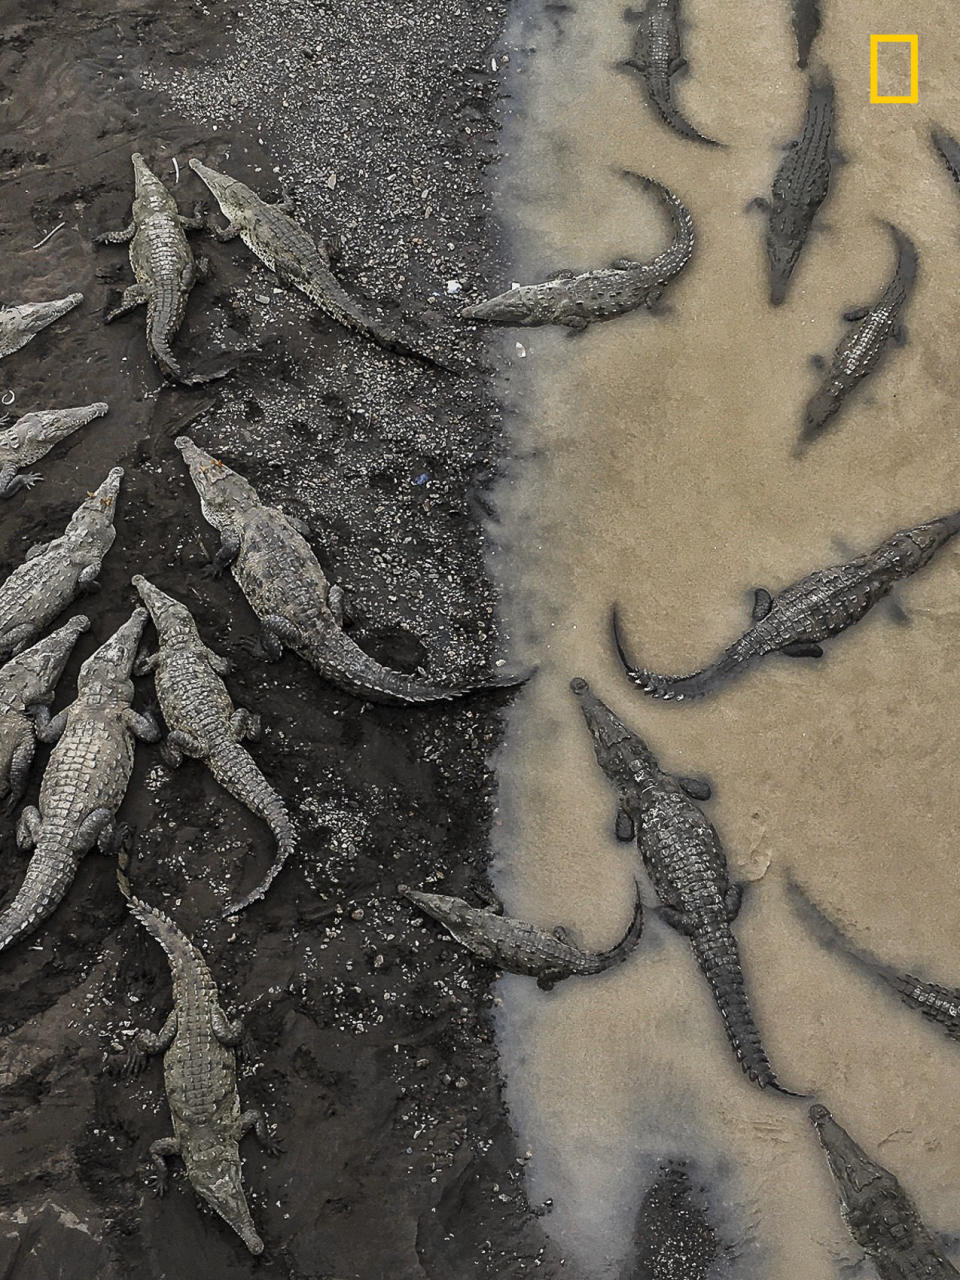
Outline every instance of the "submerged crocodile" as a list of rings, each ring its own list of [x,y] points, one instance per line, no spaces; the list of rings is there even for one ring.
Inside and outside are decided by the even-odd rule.
[[[680,34],[679,0],[647,0],[644,10],[634,13],[628,9],[627,18],[638,21],[631,56],[620,65],[636,70],[643,79],[648,99],[666,125],[681,137],[711,146],[721,145],[714,140],[703,136],[682,116],[673,99],[672,77],[688,66],[683,55]]]
[[[467,686],[445,686],[386,668],[361,650],[343,631],[343,589],[329,584],[298,523],[276,508],[262,503],[251,484],[198,447],[186,435],[175,439],[199,494],[203,516],[220,533],[221,543],[211,570],[216,573],[228,567],[261,624],[263,647],[268,658],[278,660],[285,646],[295,652],[340,689],[378,703],[415,703],[451,699],[479,689],[514,687],[526,678],[509,677]]]
[[[318,243],[290,216],[293,202],[286,198],[275,204],[268,204],[242,182],[209,168],[196,159],[191,159],[190,166],[212,193],[227,221],[225,229],[211,228],[216,238],[224,243],[240,237],[245,245],[285,283],[300,290],[322,312],[344,327],[367,336],[384,349],[444,368],[444,360],[427,353],[371,315],[347,294],[333,273],[332,267],[339,255],[340,247],[338,237],[322,238]]]
[[[840,1200],[841,1214],[854,1240],[874,1262],[880,1280],[943,1280],[960,1275],[923,1222],[916,1207],[895,1176],[882,1166],[869,1158],[863,1150],[836,1121],[825,1106],[815,1105],[810,1108],[810,1118],[827,1158]]]
[[[169,731],[161,752],[166,763],[176,769],[185,755],[204,761],[217,782],[268,825],[277,843],[277,858],[262,881],[244,897],[229,905],[223,914],[233,914],[262,898],[294,846],[295,835],[282,800],[266,781],[242,743],[260,737],[260,717],[243,708],[235,709],[222,677],[230,671],[230,663],[203,643],[189,609],[139,575],[131,580],[149,611],[160,640],[157,652],[138,664],[138,673],[153,672],[159,704]]]
[[[685,268],[693,253],[695,238],[691,216],[683,203],[661,183],[624,170],[624,175],[658,195],[670,214],[674,235],[670,246],[648,263],[628,258],[617,259],[610,266],[580,273],[564,269],[539,284],[515,286],[504,293],[464,308],[461,313],[463,319],[518,326],[564,325],[573,332],[583,331],[592,323],[613,319],[643,306],[652,310],[660,300],[667,285]]]
[[[89,618],[78,614],[61,628],[9,660],[0,670],[0,800],[4,801],[3,810],[9,813],[22,799],[35,752],[36,736],[34,721],[40,706],[48,707],[53,700],[56,688],[79,636],[90,628]]]
[[[131,156],[136,180],[131,222],[119,231],[103,233],[94,242],[101,244],[129,244],[129,258],[136,282],[124,290],[121,300],[104,318],[108,323],[143,304],[147,307],[146,338],[150,355],[167,379],[188,385],[197,385],[224,376],[223,370],[207,375],[184,373],[171,347],[183,321],[190,292],[197,281],[205,276],[208,267],[205,259],[195,260],[184,229],[200,229],[206,224],[198,208],[191,217],[182,216],[175,200],[148,167],[140,152]]]
[[[775,652],[798,658],[820,658],[824,652],[819,642],[836,635],[857,622],[899,582],[921,569],[960,529],[959,511],[897,532],[873,550],[848,562],[812,572],[774,596],[761,587],[754,591],[753,624],[710,665],[694,673],[680,676],[658,674],[635,665],[627,653],[615,607],[613,611],[613,628],[616,647],[629,679],[645,692],[658,699],[685,701],[711,693],[726,679],[758,659]]]
[[[820,30],[821,17],[819,0],[792,0],[792,24],[797,44],[797,65],[802,69],[806,68],[813,42]]]
[[[850,939],[835,921],[817,903],[813,902],[797,883],[789,880],[788,889],[801,914],[805,916],[824,945],[844,953],[869,974],[880,979],[901,996],[904,1003],[944,1029],[949,1038],[960,1041],[960,990],[953,990],[901,973]]]
[[[0,951],[30,932],[53,912],[71,886],[82,857],[96,844],[104,854],[117,850],[115,815],[125,795],[134,762],[135,738],[155,743],[160,732],[151,715],[139,715],[131,709],[134,692],[131,673],[148,613],[138,608],[128,621],[81,665],[75,701],[51,719],[46,707],[38,718],[38,737],[45,742],[55,742],[41,785],[38,808],[29,805],[21,811],[17,829],[18,846],[33,851],[23,883],[11,903],[0,914]]]
[[[163,1054],[164,1081],[174,1134],[151,1143],[150,1156],[157,1173],[156,1192],[162,1195],[166,1189],[169,1157],[179,1155],[194,1191],[238,1234],[252,1254],[261,1255],[264,1246],[253,1224],[242,1185],[239,1141],[252,1129],[263,1148],[273,1155],[277,1150],[260,1109],[240,1110],[235,1049],[242,1037],[241,1022],[228,1020],[221,1006],[216,984],[201,952],[169,917],[133,896],[123,873],[118,878],[132,914],[162,947],[169,962],[173,988],[173,1009],[157,1034],[142,1029],[136,1037],[127,1068],[132,1075],[143,1068],[147,1054]]]
[[[946,165],[947,169],[954,181],[960,184],[960,145],[955,138],[938,128],[932,128],[931,133],[931,140]]]
[[[34,545],[28,550],[25,560],[0,586],[0,655],[18,654],[37,638],[80,592],[96,590],[100,564],[115,540],[114,518],[116,501],[123,470],[118,467],[112,469],[96,491],[90,494],[72,516],[63,535],[47,543]]]
[[[784,301],[791,276],[808,236],[815,217],[829,190],[832,162],[832,139],[834,119],[834,85],[828,73],[810,77],[804,124],[800,137],[790,144],[773,180],[771,201],[758,197],[750,203],[768,214],[766,249],[769,262],[771,304],[777,305]]]
[[[582,950],[571,941],[568,931],[559,926],[552,932],[523,921],[503,915],[502,905],[494,900],[484,909],[472,907],[463,898],[417,891],[400,884],[397,891],[421,910],[443,924],[454,938],[483,960],[505,971],[535,977],[541,990],[550,990],[557,982],[570,977],[596,974],[624,961],[638,944],[643,929],[643,907],[638,887],[636,893],[634,914],[628,930],[617,944],[607,951],[597,952]]]
[[[687,938],[695,957],[712,990],[730,1043],[745,1074],[760,1086],[796,1097],[779,1084],[762,1045],[749,1003],[738,948],[731,926],[740,911],[742,888],[729,880],[725,856],[717,831],[694,801],[709,799],[711,789],[703,780],[680,777],[665,773],[643,739],[628,729],[579,677],[570,682],[591,735],[598,764],[618,792],[615,834],[622,842],[636,838],[645,868],[661,902],[660,914],[668,925]]]
[[[83,426],[108,412],[109,405],[98,402],[84,406],[38,411],[22,415],[12,426],[0,431],[0,498],[9,498],[23,489],[28,489],[43,478],[34,473],[21,473],[20,469],[40,460],[61,441]]]
[[[902,314],[912,293],[917,271],[917,253],[913,242],[899,228],[887,223],[897,251],[895,275],[873,307],[860,307],[845,312],[843,318],[854,325],[837,346],[828,369],[822,357],[816,356],[813,361],[816,368],[827,371],[825,380],[806,406],[796,454],[800,453],[826,430],[830,420],[861,381],[874,370],[891,341],[902,346],[906,340],[906,331],[902,321]]]
[[[83,293],[76,292],[61,299],[31,303],[24,303],[0,309],[0,358],[10,355],[24,346],[42,330],[66,314],[83,301]]]

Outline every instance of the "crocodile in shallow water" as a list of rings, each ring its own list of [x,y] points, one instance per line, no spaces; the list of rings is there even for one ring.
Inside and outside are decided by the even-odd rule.
[[[683,203],[663,185],[650,179],[625,171],[625,175],[658,195],[670,214],[675,236],[668,248],[648,263],[624,257],[607,267],[581,272],[565,270],[536,285],[517,285],[504,293],[466,307],[460,314],[466,319],[505,325],[527,326],[564,325],[572,332],[581,332],[592,323],[612,319],[644,306],[652,310],[660,300],[666,287],[686,266],[693,253],[695,238],[691,216]]]
[[[815,1105],[810,1108],[810,1118],[827,1158],[840,1200],[841,1214],[854,1240],[874,1262],[880,1280],[947,1280],[960,1274],[946,1257],[941,1247],[924,1224],[916,1207],[895,1176],[882,1166],[869,1158],[863,1150],[836,1121],[825,1106]]]
[[[718,834],[695,801],[709,798],[710,788],[703,780],[677,777],[663,771],[644,740],[632,731],[591,691],[586,681],[579,677],[570,682],[593,740],[597,762],[618,793],[615,833],[621,841],[636,839],[644,865],[660,901],[663,920],[688,940],[699,965],[712,990],[730,1043],[744,1072],[761,1087],[789,1094],[778,1082],[766,1054],[750,1008],[738,948],[731,927],[741,908],[741,887],[729,880],[725,856]]]
[[[754,592],[753,624],[715,661],[700,671],[684,676],[662,675],[639,667],[627,654],[616,608],[613,612],[613,630],[618,653],[630,680],[652,697],[681,702],[713,692],[724,680],[765,655],[776,652],[798,658],[822,658],[820,641],[835,636],[864,617],[896,584],[919,570],[960,530],[960,511],[896,533],[869,552],[839,565],[817,570],[773,596],[761,587]]]
[[[188,299],[194,284],[207,273],[206,259],[195,260],[184,229],[199,229],[206,225],[199,206],[190,218],[181,214],[175,200],[148,167],[142,155],[135,152],[132,157],[135,179],[135,189],[131,222],[122,229],[95,237],[98,244],[129,244],[129,258],[136,282],[124,290],[121,300],[104,318],[110,322],[143,304],[147,306],[146,339],[150,355],[167,379],[188,385],[198,385],[224,376],[225,370],[207,374],[185,374],[172,350],[172,344],[183,322]]]
[[[134,762],[135,739],[156,742],[160,733],[152,717],[135,713],[131,706],[134,694],[131,673],[148,613],[138,608],[129,620],[81,665],[75,701],[51,719],[45,706],[38,718],[38,737],[45,742],[56,742],[44,773],[38,807],[28,806],[21,811],[17,829],[18,845],[33,850],[23,883],[11,903],[0,914],[0,950],[30,933],[55,910],[72,883],[82,858],[95,844],[106,854],[118,849],[114,817],[124,798]]]
[[[512,676],[465,686],[445,686],[386,668],[362,651],[343,631],[343,597],[341,588],[329,584],[299,525],[277,508],[264,504],[247,481],[183,436],[175,439],[199,494],[203,516],[220,534],[221,544],[212,566],[215,573],[228,567],[261,623],[263,647],[267,658],[278,659],[284,647],[292,649],[337,687],[371,701],[390,703],[416,703],[451,699],[479,689],[513,687],[527,678]]]
[[[806,110],[801,136],[790,144],[774,178],[771,201],[758,197],[750,203],[768,214],[766,241],[770,280],[770,300],[773,305],[780,305],[785,299],[790,279],[819,208],[828,194],[833,160],[832,141],[834,118],[834,87],[828,73],[822,72],[810,78]]]
[[[97,490],[90,494],[75,512],[62,535],[48,543],[36,544],[29,549],[23,562],[0,586],[0,655],[18,654],[37,638],[80,592],[96,590],[101,563],[115,540],[114,517],[116,500],[124,470],[114,467]]]
[[[24,346],[43,329],[67,313],[83,301],[83,294],[78,292],[59,299],[42,302],[24,303],[0,309],[0,358],[10,355]]]
[[[643,80],[649,101],[667,126],[683,138],[714,146],[722,145],[700,134],[683,116],[673,100],[672,77],[688,66],[683,54],[680,33],[679,0],[649,0],[640,12],[627,11],[628,19],[637,21],[631,56],[620,65],[638,72]]]
[[[228,661],[205,645],[188,608],[137,574],[132,581],[150,613],[160,641],[156,653],[138,663],[138,673],[153,672],[159,703],[168,731],[161,753],[166,763],[176,769],[185,755],[204,761],[216,781],[269,826],[277,844],[277,858],[258,886],[226,908],[224,914],[233,914],[263,897],[294,847],[295,837],[285,806],[242,745],[245,740],[256,740],[260,734],[260,717],[244,708],[235,709],[222,677],[231,669]]]
[[[483,960],[505,971],[536,977],[539,988],[548,990],[565,978],[599,973],[625,960],[640,941],[643,925],[643,909],[639,888],[636,893],[634,914],[627,932],[610,950],[599,952],[582,950],[571,941],[567,930],[559,926],[551,932],[524,921],[503,915],[501,905],[493,899],[490,906],[482,909],[471,906],[462,898],[419,891],[400,885],[398,891],[420,909],[444,925],[454,938]]]
[[[0,431],[0,498],[9,498],[23,489],[29,489],[43,477],[35,473],[25,473],[20,470],[40,460],[61,441],[86,424],[108,412],[107,403],[97,402],[85,406],[37,411],[23,415],[11,426]]]
[[[894,276],[874,306],[856,308],[845,312],[843,318],[854,325],[838,344],[828,368],[822,357],[814,357],[815,368],[826,371],[824,382],[806,405],[799,439],[795,453],[799,455],[824,432],[849,395],[876,367],[891,341],[902,346],[907,339],[902,314],[912,293],[917,271],[917,251],[911,239],[892,224],[887,224],[897,251],[897,262]]]
[[[253,1129],[262,1147],[272,1154],[278,1151],[260,1109],[240,1110],[235,1049],[242,1039],[242,1025],[225,1017],[215,982],[201,952],[169,917],[133,896],[122,872],[118,878],[132,913],[164,950],[170,967],[173,989],[173,1008],[159,1033],[139,1031],[127,1066],[131,1074],[141,1069],[148,1054],[163,1054],[164,1080],[174,1135],[152,1142],[149,1153],[157,1173],[156,1192],[164,1194],[168,1177],[167,1158],[178,1154],[194,1191],[238,1234],[252,1254],[260,1255],[264,1245],[253,1224],[242,1185],[239,1141]]]
[[[820,30],[821,23],[820,0],[792,0],[792,22],[797,48],[797,64],[801,69],[806,68],[812,44]]]

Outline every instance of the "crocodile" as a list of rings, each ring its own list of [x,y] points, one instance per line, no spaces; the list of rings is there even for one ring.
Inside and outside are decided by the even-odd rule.
[[[627,19],[638,21],[631,56],[619,65],[638,72],[643,79],[648,99],[664,123],[681,137],[711,146],[723,145],[715,140],[704,136],[684,118],[674,102],[671,77],[688,67],[683,55],[680,33],[679,0],[648,0],[640,12],[627,11]]]
[[[80,635],[89,630],[90,622],[85,615],[77,615],[62,627],[7,662],[0,670],[0,798],[5,812],[11,812],[23,797],[35,751],[36,739],[34,720],[39,706],[49,706],[65,667]]]
[[[14,898],[0,914],[0,951],[32,931],[56,909],[71,885],[83,856],[96,844],[104,854],[119,848],[115,815],[125,795],[134,762],[135,739],[155,743],[160,732],[151,714],[139,715],[132,710],[134,691],[131,675],[148,612],[139,608],[79,669],[76,700],[52,718],[47,707],[38,709],[37,735],[43,742],[55,744],[42,779],[38,807],[27,805],[20,813],[16,838],[21,849],[33,851],[24,880]]]
[[[820,905],[811,900],[804,890],[792,879],[787,881],[789,893],[800,913],[805,916],[822,943],[832,949],[844,953],[870,975],[878,978],[899,995],[905,1004],[942,1028],[951,1039],[960,1041],[960,990],[946,988],[908,974],[902,974],[869,951],[853,942]]]
[[[454,938],[483,960],[508,972],[536,977],[539,988],[548,991],[558,982],[574,975],[581,976],[596,974],[624,961],[638,944],[643,929],[643,908],[640,892],[637,886],[633,918],[626,933],[610,950],[600,952],[583,950],[573,943],[567,930],[559,926],[551,932],[521,920],[505,916],[501,904],[492,897],[486,908],[475,908],[462,898],[414,890],[401,884],[397,891],[422,911],[440,922]]]
[[[285,807],[241,743],[259,739],[261,717],[243,708],[235,709],[222,677],[229,673],[231,663],[204,644],[189,609],[138,574],[131,580],[151,615],[159,640],[159,649],[138,664],[138,673],[153,672],[160,707],[169,732],[160,753],[171,768],[178,768],[185,755],[204,761],[217,782],[268,825],[277,843],[277,858],[262,881],[253,890],[226,908],[223,914],[232,915],[263,897],[293,848],[296,838]]]
[[[902,314],[911,295],[916,277],[918,259],[915,245],[900,229],[887,222],[897,253],[897,262],[894,276],[875,304],[846,311],[842,319],[855,325],[838,344],[828,368],[825,360],[818,355],[813,358],[814,367],[826,371],[826,377],[805,408],[800,437],[795,452],[798,456],[825,431],[830,421],[857,385],[874,370],[891,341],[901,346],[906,342],[906,331],[902,319]]]
[[[945,1255],[941,1246],[924,1224],[914,1203],[893,1174],[870,1158],[838,1123],[826,1107],[818,1104],[811,1107],[809,1115],[827,1159],[839,1195],[841,1214],[854,1240],[874,1262],[880,1280],[943,1280],[960,1275]]]
[[[954,181],[960,184],[960,145],[955,138],[938,128],[932,128],[931,133],[931,139]]]
[[[330,585],[304,535],[306,528],[276,508],[262,503],[253,487],[234,471],[199,448],[188,436],[175,439],[199,494],[203,517],[220,533],[221,544],[209,571],[215,575],[228,567],[261,624],[263,651],[269,660],[278,660],[284,647],[291,649],[340,689],[371,701],[385,703],[415,703],[451,699],[481,689],[513,687],[527,678],[510,676],[467,686],[446,686],[389,669],[362,651],[343,629],[343,593],[340,587]]]
[[[668,284],[683,271],[692,256],[695,240],[693,223],[689,212],[681,200],[659,182],[625,170],[625,176],[658,195],[670,214],[674,234],[670,246],[648,263],[629,258],[617,259],[607,267],[579,273],[569,269],[558,272],[544,281],[533,285],[518,285],[495,297],[468,306],[460,312],[463,319],[518,326],[563,325],[573,333],[582,332],[592,323],[613,319],[643,306],[652,311],[660,301]]]
[[[69,312],[83,301],[83,293],[76,292],[59,299],[41,302],[23,303],[0,309],[0,358],[10,355],[26,345],[42,330]]]
[[[40,460],[61,441],[83,426],[108,412],[109,406],[101,401],[84,406],[37,411],[23,415],[11,426],[0,432],[0,498],[9,498],[21,490],[31,488],[43,477],[35,473],[24,473],[19,470]]]
[[[117,876],[131,913],[164,950],[171,970],[174,1006],[158,1034],[142,1029],[136,1037],[125,1067],[129,1075],[138,1074],[150,1054],[163,1054],[164,1081],[174,1135],[153,1141],[149,1153],[158,1177],[154,1188],[161,1196],[167,1188],[168,1158],[179,1154],[194,1192],[238,1234],[250,1253],[260,1255],[264,1245],[254,1226],[242,1185],[239,1141],[251,1129],[268,1154],[278,1152],[262,1112],[255,1108],[241,1112],[237,1081],[236,1047],[242,1041],[242,1023],[228,1020],[221,1006],[217,986],[202,953],[168,916],[134,896],[123,871]]]
[[[597,763],[618,792],[615,834],[623,842],[636,838],[642,861],[661,903],[660,914],[666,923],[688,940],[698,964],[711,987],[728,1038],[743,1072],[762,1089],[769,1088],[788,1096],[799,1096],[781,1086],[766,1055],[751,1011],[736,940],[731,927],[740,910],[742,889],[729,879],[724,851],[717,831],[695,801],[710,799],[711,787],[702,779],[675,776],[664,771],[643,739],[629,729],[591,690],[586,680],[578,676],[570,682],[593,740]]]
[[[191,217],[182,215],[175,200],[149,168],[140,153],[134,153],[131,157],[136,180],[131,222],[120,230],[104,233],[94,238],[97,244],[129,245],[129,259],[136,282],[125,289],[119,303],[105,314],[105,322],[109,323],[143,304],[147,306],[146,339],[150,355],[167,379],[187,385],[199,385],[224,376],[225,370],[204,374],[183,372],[171,346],[183,322],[189,295],[196,282],[207,275],[208,265],[206,258],[195,260],[184,230],[202,229],[206,224],[199,204]]]
[[[98,589],[97,577],[102,561],[115,540],[114,513],[123,469],[115,466],[96,490],[77,508],[61,536],[47,543],[33,545],[27,552],[25,560],[0,586],[0,656],[17,655],[44,632],[47,627],[80,593]]]
[[[820,30],[821,24],[820,0],[792,0],[792,24],[797,44],[797,66],[804,70],[807,66],[811,47]]]
[[[710,665],[690,675],[664,675],[640,668],[628,655],[616,607],[612,611],[613,632],[617,651],[630,680],[652,697],[680,702],[710,694],[726,679],[767,654],[778,652],[794,658],[821,658],[824,652],[819,642],[838,634],[858,621],[900,581],[924,567],[941,547],[960,530],[960,510],[928,522],[896,532],[871,551],[838,565],[814,571],[773,596],[764,588],[755,589],[752,625]]]
[[[771,202],[759,196],[750,203],[768,214],[766,248],[769,264],[771,305],[780,305],[785,299],[790,279],[805,244],[818,210],[828,193],[831,176],[832,158],[831,145],[834,122],[834,85],[826,71],[809,79],[808,99],[801,136],[790,144],[773,180]]]
[[[251,252],[286,284],[301,291],[317,309],[344,327],[366,336],[383,349],[444,369],[450,367],[443,357],[430,354],[370,314],[345,292],[333,271],[341,251],[339,236],[324,237],[317,241],[292,217],[293,201],[286,197],[274,204],[267,203],[242,182],[210,168],[194,158],[189,165],[214,196],[227,223],[225,228],[210,227],[214,235],[220,242],[229,242],[239,237]]]

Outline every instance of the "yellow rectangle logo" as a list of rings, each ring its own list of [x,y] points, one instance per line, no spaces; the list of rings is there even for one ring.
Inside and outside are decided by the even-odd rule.
[[[918,34],[870,34],[870,103],[894,103],[917,104],[919,100]],[[910,51],[910,94],[902,96],[880,96],[878,88],[879,74],[878,63],[879,47],[881,43],[897,43],[909,45]]]

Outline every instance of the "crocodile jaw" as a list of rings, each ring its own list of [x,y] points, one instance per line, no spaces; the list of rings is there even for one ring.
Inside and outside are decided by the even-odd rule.
[[[847,1212],[856,1211],[871,1192],[871,1187],[882,1175],[875,1163],[869,1159],[859,1146],[834,1119],[826,1107],[815,1105],[810,1108],[809,1116],[825,1152],[843,1204]]]
[[[208,1149],[194,1156],[188,1149],[185,1153],[185,1163],[190,1181],[197,1193],[240,1237],[253,1255],[260,1255],[265,1247],[254,1226],[241,1182],[239,1156],[226,1153],[218,1157]]]
[[[199,495],[204,516],[213,526],[221,530],[229,526],[234,513],[259,505],[258,495],[251,485],[231,469],[198,447],[189,437],[182,436],[175,440],[175,446],[181,453],[189,469],[192,481]]]
[[[235,224],[243,219],[244,205],[233,197],[232,188],[239,185],[231,178],[207,167],[195,158],[189,161],[190,167],[206,185],[218,203],[223,214],[230,222]]]
[[[159,185],[159,180],[147,165],[142,154],[138,152],[131,155],[135,178],[135,192],[137,196],[149,187]]]
[[[102,401],[90,405],[42,411],[30,416],[36,420],[31,425],[31,438],[38,442],[54,444],[96,418],[108,413],[109,406]]]
[[[481,301],[463,308],[460,314],[462,319],[507,324],[522,324],[530,318],[530,308],[519,288],[514,288],[493,298]]]
[[[129,686],[132,699],[132,686],[130,679],[145,625],[149,615],[146,609],[138,608],[120,628],[83,663],[77,681],[78,693],[83,694],[102,689],[115,693],[119,686]]]
[[[131,581],[147,608],[154,625],[161,638],[168,638],[176,633],[192,632],[194,628],[192,616],[186,607],[158,588],[141,575],[135,575]]]

